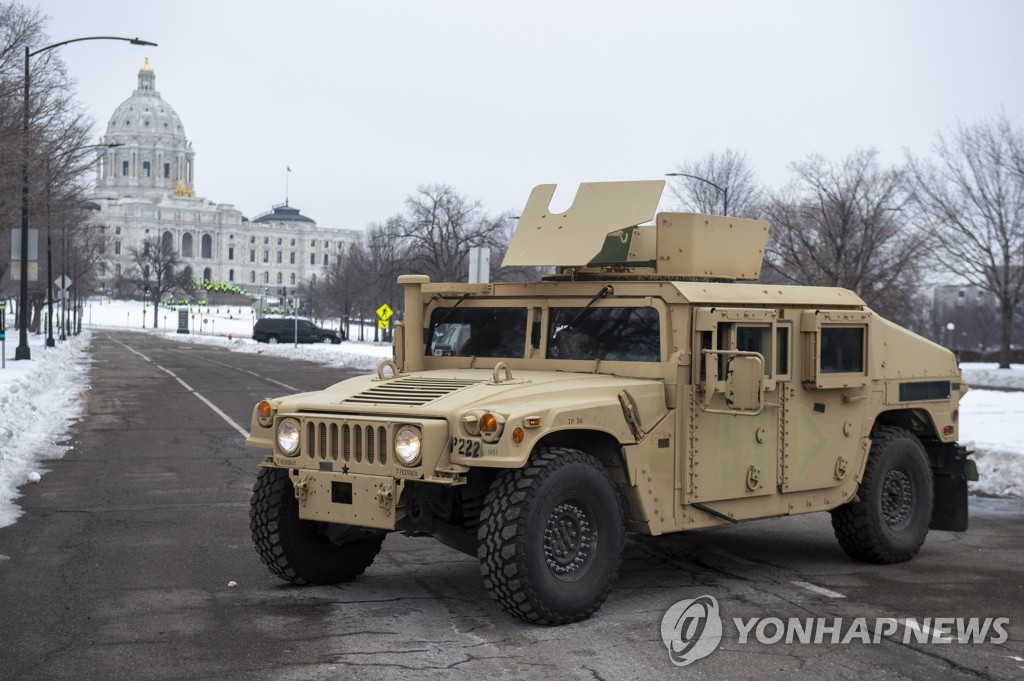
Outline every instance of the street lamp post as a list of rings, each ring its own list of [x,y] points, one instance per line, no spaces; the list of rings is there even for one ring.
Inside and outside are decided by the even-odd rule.
[[[679,176],[697,180],[709,185],[723,194],[723,215],[728,215],[728,187],[724,188],[713,182],[704,178],[686,173],[677,172],[673,173],[667,173],[666,176],[676,177]]]
[[[52,275],[51,206],[50,196],[51,174],[49,159],[47,159],[46,209],[47,249],[47,268],[46,272],[47,294],[47,332],[46,347],[55,347],[55,343],[53,333],[53,299],[52,294],[53,288]]]
[[[27,334],[28,318],[28,258],[29,218],[28,214],[29,180],[28,164],[29,148],[30,88],[30,58],[52,49],[73,43],[90,40],[110,40],[125,41],[134,45],[155,46],[157,44],[135,38],[130,38],[107,36],[94,36],[67,40],[52,44],[33,51],[26,45],[24,49],[24,65],[22,167],[21,226],[20,272],[19,333],[19,344],[16,349],[15,360],[31,360]]]

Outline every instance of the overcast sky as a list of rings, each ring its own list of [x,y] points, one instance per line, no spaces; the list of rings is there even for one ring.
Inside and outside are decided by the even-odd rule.
[[[1005,112],[1018,126],[1023,122],[1024,2],[1014,0],[803,2],[504,1],[356,2],[297,0],[176,0],[172,2],[45,0],[51,42],[91,35],[137,36],[160,44],[156,49],[112,42],[88,42],[60,48],[84,105],[95,119],[97,139],[114,110],[136,87],[138,70],[148,55],[160,95],[177,111],[196,152],[196,193],[254,216],[285,199],[286,167],[290,165],[289,202],[325,226],[360,228],[393,215],[421,183],[448,183],[492,212],[520,211],[534,184],[559,183],[552,209],[568,207],[579,181],[657,179],[680,163],[730,148],[747,153],[763,183],[775,188],[789,181],[788,164],[815,151],[835,160],[859,147],[877,147],[886,161],[901,161],[904,149],[926,154],[937,131]]]

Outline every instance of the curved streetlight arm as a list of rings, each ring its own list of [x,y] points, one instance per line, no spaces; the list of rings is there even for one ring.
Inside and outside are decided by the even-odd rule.
[[[673,177],[680,176],[695,179],[711,186],[723,194],[723,215],[728,215],[728,189],[724,188],[713,182],[704,178],[691,174],[679,172],[675,172],[673,173],[667,173],[664,175]]]
[[[137,37],[133,38],[110,36],[94,36],[90,37],[86,37],[71,39],[52,44],[27,53],[28,58],[34,56],[46,51],[72,43],[91,40],[112,40],[125,41],[134,45],[149,46],[158,46],[157,43],[142,40]]]

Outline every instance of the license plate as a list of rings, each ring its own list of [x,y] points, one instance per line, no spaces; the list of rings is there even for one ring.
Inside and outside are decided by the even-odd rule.
[[[471,458],[478,458],[481,456],[482,444],[480,440],[454,437],[452,440],[452,451],[455,456]]]
[[[498,444],[488,444],[477,439],[473,439],[469,437],[452,437],[452,456],[459,457],[465,457],[468,459],[478,459],[481,457],[498,457]]]

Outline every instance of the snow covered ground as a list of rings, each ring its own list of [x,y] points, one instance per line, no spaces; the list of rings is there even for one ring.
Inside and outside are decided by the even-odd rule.
[[[45,336],[29,335],[29,345],[32,359],[28,361],[13,361],[18,341],[18,333],[8,334],[6,342],[6,366],[0,370],[0,527],[12,524],[22,513],[13,501],[19,496],[17,487],[29,482],[38,482],[46,460],[62,457],[71,447],[61,444],[66,438],[73,423],[82,415],[85,401],[83,396],[88,387],[89,351],[90,334],[85,333],[53,348],[45,348]]]
[[[142,330],[143,308],[140,303],[108,302],[96,300],[86,306],[84,332],[51,349],[44,348],[44,336],[30,335],[32,361],[13,362],[18,333],[9,333],[6,348],[6,368],[0,370],[0,527],[13,523],[21,513],[15,503],[20,485],[38,481],[45,472],[45,460],[62,457],[71,447],[62,444],[75,420],[83,415],[83,396],[89,385],[90,344],[93,336],[108,328]],[[979,386],[1024,390],[1024,366],[1016,365],[1010,370],[998,370],[994,364],[963,364],[963,375],[972,388],[960,405],[961,442],[973,450],[982,479],[970,485],[973,493],[1024,497],[1024,392],[984,389]],[[252,311],[215,307],[191,318],[199,331],[194,334],[175,334],[174,313],[160,309],[160,330],[146,329],[146,333],[158,333],[180,342],[218,345],[237,352],[264,353],[325,364],[330,366],[372,370],[381,359],[391,358],[390,344],[346,341],[339,345],[264,345],[251,341]],[[151,306],[145,315],[149,326],[152,322]],[[13,326],[13,318],[8,317],[8,330]]]

